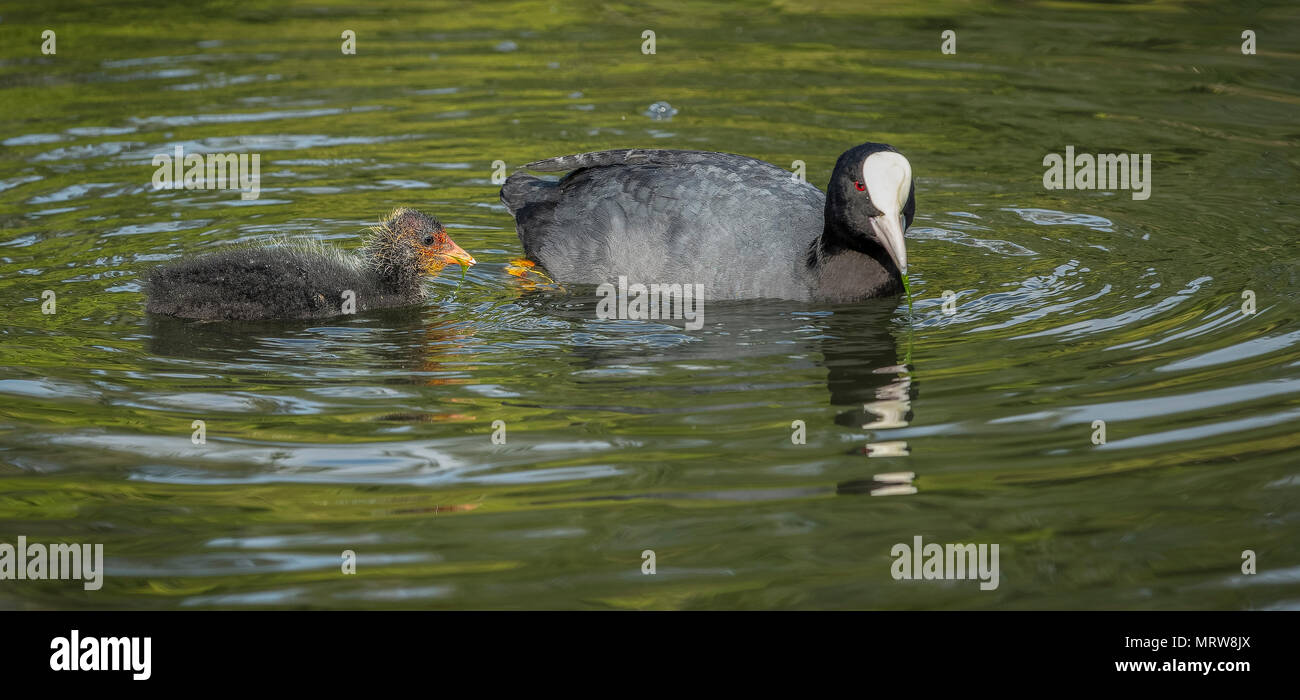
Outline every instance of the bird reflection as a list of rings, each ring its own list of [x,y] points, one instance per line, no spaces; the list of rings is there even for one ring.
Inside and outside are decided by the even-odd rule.
[[[850,407],[836,415],[835,423],[851,428],[875,432],[908,426],[911,416],[911,403],[914,390],[910,367],[898,362],[898,342],[893,330],[893,304],[886,299],[847,307],[838,307],[828,320],[820,351],[829,374],[827,381],[831,405]],[[838,485],[837,494],[903,495],[917,492],[911,483],[915,475],[910,472],[892,472],[874,475],[871,479],[849,481]],[[900,440],[875,440],[854,448],[851,452],[872,458],[909,456],[910,452],[907,442]]]
[[[145,316],[145,346],[155,357],[237,364],[242,371],[254,371],[274,363],[278,372],[286,366],[309,371],[328,369],[344,361],[360,370],[395,368],[403,370],[408,381],[431,386],[472,382],[469,378],[437,375],[468,373],[468,340],[473,334],[472,324],[454,323],[436,318],[438,312],[427,307],[416,306],[370,311],[364,314],[311,321],[203,322],[150,314]],[[376,417],[383,422],[461,422],[474,419],[468,414],[439,412],[397,412]]]
[[[866,432],[867,441],[848,450],[860,460],[909,457],[907,441],[881,438],[910,423],[916,385],[896,335],[896,299],[881,299],[830,307],[812,307],[791,302],[759,301],[709,304],[704,330],[680,332],[680,341],[655,346],[649,354],[645,343],[634,340],[641,331],[633,324],[626,343],[574,343],[565,352],[581,369],[652,362],[705,363],[736,367],[741,382],[748,382],[745,364],[762,359],[796,371],[823,367],[829,404],[837,409],[833,422],[855,432]],[[205,323],[148,316],[146,342],[148,350],[161,358],[173,357],[228,364],[250,372],[289,361],[306,368],[343,361],[361,368],[409,370],[408,381],[430,384],[467,383],[474,323],[449,323],[430,310],[418,307],[377,312],[310,327],[270,323]],[[862,476],[830,486],[746,491],[744,498],[785,498],[808,493],[892,495],[916,493],[911,471],[872,469],[863,461]],[[517,303],[549,317],[572,322],[574,328],[589,327],[595,317],[596,296],[536,290],[521,297]],[[378,416],[376,420],[402,422],[473,420],[472,410],[462,413],[404,411]],[[661,337],[675,335],[660,324],[646,324],[646,334]],[[708,493],[674,494],[681,498],[708,497]],[[657,412],[655,407],[639,407],[637,412]],[[556,410],[567,408],[551,403],[544,407]],[[664,407],[665,411],[695,409]],[[668,322],[681,329],[681,320]]]
[[[910,367],[900,362],[899,346],[895,331],[896,299],[873,299],[849,305],[818,308],[787,302],[765,301],[709,304],[704,331],[687,333],[691,340],[655,350],[654,361],[689,363],[705,361],[730,362],[782,355],[789,356],[808,355],[827,370],[826,382],[830,405],[845,408],[835,416],[835,424],[872,433],[906,427],[912,418],[911,402],[915,388]],[[524,296],[520,303],[555,317],[567,318],[577,324],[588,323],[594,318],[595,298],[571,293],[565,295],[538,293]],[[916,493],[911,472],[886,472],[836,485],[836,494],[894,495]],[[586,344],[574,347],[571,353],[591,368],[647,362],[644,346]],[[854,447],[849,453],[874,458],[909,456],[909,446],[904,440],[874,440]],[[669,325],[683,326],[681,321],[667,321]]]
[[[152,354],[165,357],[211,361],[264,361],[287,348],[293,348],[300,365],[304,356],[310,361],[313,344],[360,339],[369,333],[382,333],[392,329],[425,331],[421,321],[421,306],[369,311],[362,315],[307,321],[197,321],[152,314],[145,314],[146,349]],[[368,337],[365,342],[357,342],[371,360],[380,362],[393,361],[412,363],[419,361],[424,348],[417,343],[391,342],[377,343]]]

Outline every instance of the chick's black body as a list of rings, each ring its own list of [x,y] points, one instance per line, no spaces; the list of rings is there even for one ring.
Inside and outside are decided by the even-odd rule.
[[[413,210],[399,209],[377,228],[358,257],[320,244],[289,244],[264,247],[240,247],[166,265],[153,270],[145,280],[146,312],[193,319],[212,320],[312,319],[418,303],[425,297],[424,278],[450,260],[472,265],[474,259],[454,244],[436,220]]]
[[[147,281],[147,312],[181,317],[208,320],[308,319],[334,316],[342,313],[345,289],[354,292],[356,311],[417,303],[424,296],[421,285],[386,285],[358,261],[349,260],[336,253],[286,245],[266,248],[245,248],[214,253],[157,269]]]

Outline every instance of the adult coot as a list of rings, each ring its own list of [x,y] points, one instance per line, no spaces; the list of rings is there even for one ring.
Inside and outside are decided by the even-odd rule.
[[[557,157],[527,164],[526,168],[541,171],[572,170],[557,182],[515,172],[503,185],[500,198],[514,218],[525,255],[559,281],[598,284],[626,276],[630,282],[703,284],[709,299],[779,298],[796,300],[843,302],[900,293],[908,265],[903,233],[914,218],[915,204],[911,167],[906,158],[887,144],[864,143],[840,155],[825,194],[775,165],[740,155],[700,151],[623,149]]]
[[[372,230],[372,234],[357,257],[322,244],[288,244],[259,247],[244,246],[167,264],[150,271],[144,285],[147,312],[185,318],[210,320],[310,319],[417,303],[425,297],[424,278],[452,262],[466,266],[476,264],[474,258],[455,243],[437,220],[413,209],[399,208]]]

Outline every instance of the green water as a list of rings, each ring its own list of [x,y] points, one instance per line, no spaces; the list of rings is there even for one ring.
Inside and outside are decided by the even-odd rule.
[[[415,3],[203,3],[150,5],[5,2],[0,28],[0,541],[104,543],[106,576],[99,592],[69,581],[0,581],[2,608],[1300,608],[1300,196],[1300,9],[1295,4],[1151,3]],[[531,287],[504,270],[522,251],[492,182],[493,169],[560,154],[628,146],[722,150],[807,167],[807,180],[823,187],[840,151],[866,140],[891,142],[908,156],[917,178],[918,217],[908,236],[913,309],[900,299],[831,307],[769,301],[707,305],[705,327],[596,319],[591,294]],[[193,324],[145,316],[139,278],[151,265],[277,234],[314,237],[354,249],[365,226],[400,204],[432,212],[479,262],[462,282],[454,268],[433,282],[425,307],[300,324]],[[1072,145],[1081,153],[1151,153],[1151,199],[1123,192],[1044,190],[1042,158]],[[181,144],[189,152],[260,153],[260,199],[220,190],[154,191],[151,160]],[[1001,583],[894,581],[890,548],[920,535],[929,543],[999,543]],[[679,110],[670,121],[644,115],[659,100]],[[41,55],[41,30],[56,30],[57,54]],[[1257,31],[1258,54],[1242,55],[1242,29]],[[941,31],[957,31],[957,54],[941,54]],[[1259,573],[1242,575],[1242,550],[1255,551]],[[342,550],[356,552],[357,574],[341,573]],[[206,445],[191,443],[192,421],[206,421]],[[356,32],[356,55],[341,54],[344,30]],[[656,574],[642,574],[642,551],[655,551]],[[641,53],[645,29],[656,31],[656,54]],[[57,313],[42,314],[43,291],[56,293]],[[804,421],[807,444],[792,443],[793,421]],[[1243,291],[1253,291],[1257,313],[1243,314]]]

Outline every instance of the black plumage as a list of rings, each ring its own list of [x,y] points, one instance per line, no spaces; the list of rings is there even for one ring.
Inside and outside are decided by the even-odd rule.
[[[834,168],[827,195],[775,165],[740,155],[698,151],[624,149],[558,157],[527,164],[529,170],[570,172],[557,182],[515,172],[501,189],[501,200],[513,216],[526,256],[542,265],[557,281],[598,284],[626,275],[631,282],[703,283],[709,299],[780,298],[797,300],[849,301],[901,292],[907,259],[901,236],[916,212],[910,165],[892,146],[867,142],[844,153]]]
[[[379,225],[371,229],[372,234],[358,256],[318,243],[295,243],[260,247],[242,246],[157,267],[148,274],[144,285],[147,312],[185,318],[211,320],[307,319],[333,317],[345,313],[345,290],[354,293],[355,312],[419,303],[425,296],[424,279],[450,262],[472,265],[476,261],[449,238],[439,221],[415,210],[398,209]]]

